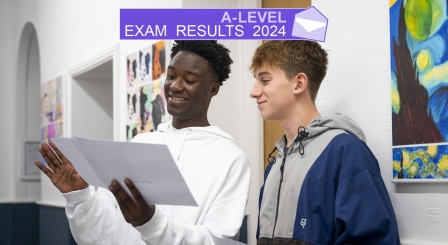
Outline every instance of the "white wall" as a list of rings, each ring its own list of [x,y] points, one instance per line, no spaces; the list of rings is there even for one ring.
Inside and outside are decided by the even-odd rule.
[[[108,61],[105,65],[109,67],[107,74],[100,74],[106,78],[100,78],[97,76],[89,76],[85,74],[75,77],[72,81],[71,94],[71,113],[70,117],[71,121],[71,136],[82,137],[100,140],[113,140],[113,98],[112,61]]]
[[[347,1],[321,0],[313,0],[313,5],[328,18],[329,22],[326,41],[322,45],[329,52],[329,70],[317,98],[317,106],[322,113],[340,112],[352,116],[364,130],[367,138],[367,143],[379,161],[382,175],[395,209],[401,237],[403,244],[424,244],[428,242],[448,244],[448,184],[411,184],[403,183],[397,184],[391,183],[392,176],[391,131],[391,87],[389,35],[389,1],[385,0],[380,1],[354,0]]]
[[[27,71],[35,75],[39,74],[38,70],[32,68],[27,70],[27,65],[25,61],[20,68],[21,75],[19,83],[17,76],[17,63],[18,49],[13,48],[19,46],[21,31],[18,32],[16,40],[14,37],[14,29],[12,24],[14,17],[12,10],[14,6],[13,1],[0,1],[0,51],[1,55],[0,60],[1,87],[0,94],[1,111],[2,119],[0,123],[0,134],[2,138],[0,145],[0,153],[2,156],[0,179],[0,202],[4,203],[29,202],[33,202],[40,193],[38,183],[20,181],[23,161],[23,155],[17,154],[22,151],[24,138],[33,140],[36,135],[26,130],[34,123],[29,123],[37,120],[25,121],[25,105],[27,101],[28,95],[27,91],[31,91],[38,86],[38,80],[31,76],[27,83],[25,75]],[[22,50],[22,54],[29,57],[30,63],[34,64],[38,63],[38,53],[34,52],[29,53],[27,49],[34,49],[35,45],[31,45]],[[20,108],[23,119],[17,122],[18,113],[16,111],[18,103],[16,102],[21,102]],[[20,91],[20,98],[16,96],[16,91]],[[20,129],[20,134],[16,134],[16,129]],[[31,37],[31,32],[29,28],[28,36]],[[29,44],[29,38],[26,42]]]
[[[11,143],[11,138],[13,137],[13,133],[11,130],[12,122],[12,118],[14,115],[13,108],[9,106],[12,102],[13,80],[12,78],[13,74],[12,70],[14,66],[11,58],[13,54],[12,49],[13,45],[12,34],[12,28],[11,24],[13,15],[12,14],[12,0],[0,1],[0,80],[0,114],[2,118],[0,121],[0,136],[2,140],[0,142],[0,155],[2,156],[0,176],[0,202],[10,202],[14,195],[15,180],[13,176],[13,151],[14,147]]]
[[[181,7],[181,0],[151,1],[142,0],[90,1],[66,1],[48,0],[32,1],[20,0],[16,1],[2,0],[0,4],[0,62],[0,74],[1,82],[0,98],[2,119],[0,123],[0,129],[2,140],[0,146],[2,157],[0,176],[0,202],[26,202],[39,200],[39,183],[25,182],[20,180],[20,169],[18,165],[20,161],[18,146],[19,140],[16,133],[18,129],[15,109],[17,97],[16,93],[18,89],[15,82],[17,78],[17,58],[19,51],[20,36],[26,23],[31,22],[36,29],[40,52],[40,81],[44,82],[66,73],[68,68],[108,47],[119,43],[119,8],[160,8]],[[42,201],[49,205],[64,206],[63,200],[45,176],[42,181]]]
[[[40,62],[37,37],[32,25],[28,25],[22,33],[17,65],[15,87],[16,103],[13,103],[14,117],[15,122],[11,131],[16,133],[14,139],[11,143],[16,146],[14,154],[15,172],[13,176],[17,176],[21,177],[24,170],[24,164],[25,160],[24,151],[24,142],[29,141],[40,141],[40,123],[41,119],[40,114],[40,87]],[[15,198],[17,202],[33,202],[40,197],[40,183],[35,181],[19,181],[15,188]]]

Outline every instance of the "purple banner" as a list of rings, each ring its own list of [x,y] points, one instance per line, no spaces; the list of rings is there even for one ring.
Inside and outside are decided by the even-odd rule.
[[[328,19],[314,7],[304,9],[275,9],[271,8],[257,9],[120,9],[120,39],[139,39],[192,40],[225,40],[289,40],[306,39],[320,41],[325,41]]]

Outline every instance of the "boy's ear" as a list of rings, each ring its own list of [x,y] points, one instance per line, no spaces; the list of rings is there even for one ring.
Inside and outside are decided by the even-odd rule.
[[[308,78],[306,74],[304,73],[298,73],[293,79],[295,83],[294,94],[300,94],[304,92],[307,89],[308,85]]]
[[[216,83],[214,83],[211,87],[210,93],[211,97],[215,96],[219,91],[220,87],[220,85],[217,81]]]

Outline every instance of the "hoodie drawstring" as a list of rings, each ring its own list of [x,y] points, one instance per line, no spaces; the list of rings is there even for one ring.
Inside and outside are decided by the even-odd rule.
[[[295,140],[293,145],[292,143],[292,148],[298,141],[299,143],[299,152],[303,157],[304,153],[304,147],[302,143],[302,141],[308,138],[309,134],[305,127],[301,126],[298,129],[298,136]],[[276,158],[271,155],[274,153],[277,149],[278,151],[277,147],[274,147],[274,148],[268,156],[268,162],[274,164],[275,164],[276,160]],[[286,140],[286,136],[284,134],[283,138]],[[286,152],[283,153],[286,154]]]
[[[271,155],[277,150],[277,147],[274,147],[274,148],[270,154],[268,156],[268,163],[270,163],[275,164],[276,160],[276,158]]]
[[[165,128],[162,141],[162,145],[164,142],[164,140],[167,132],[170,127],[170,125],[168,125],[166,129]]]
[[[277,150],[279,149],[275,146],[274,148],[268,156],[268,163],[270,163],[275,164],[276,162],[276,157],[271,155],[276,151]],[[286,140],[286,136],[285,134],[282,138],[285,140]]]
[[[182,151],[184,146],[187,135],[191,132],[191,129],[188,129],[183,139],[181,147],[179,154],[177,158],[177,160],[179,160],[182,153]]]
[[[298,129],[298,136],[295,141],[294,143],[297,144],[295,143],[299,142],[299,152],[303,157],[304,153],[304,147],[302,143],[302,141],[309,137],[309,133],[304,126],[300,126]]]
[[[177,158],[177,160],[179,160],[182,153],[185,142],[187,136],[191,131],[191,129],[188,129],[185,135],[184,135],[181,147],[179,154]],[[166,129],[165,128],[162,140],[162,144],[164,144],[165,137],[171,125],[168,125]]]

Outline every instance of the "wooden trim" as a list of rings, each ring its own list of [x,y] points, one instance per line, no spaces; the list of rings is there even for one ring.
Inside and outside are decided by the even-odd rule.
[[[273,145],[284,135],[284,131],[283,128],[279,122],[278,121],[264,120],[263,126],[264,128],[264,165],[265,169],[268,163],[268,157],[269,153],[271,153],[275,146]],[[273,153],[273,157],[274,156],[278,153]]]
[[[262,0],[262,8],[307,8],[311,6],[312,6],[311,1],[312,0]]]

